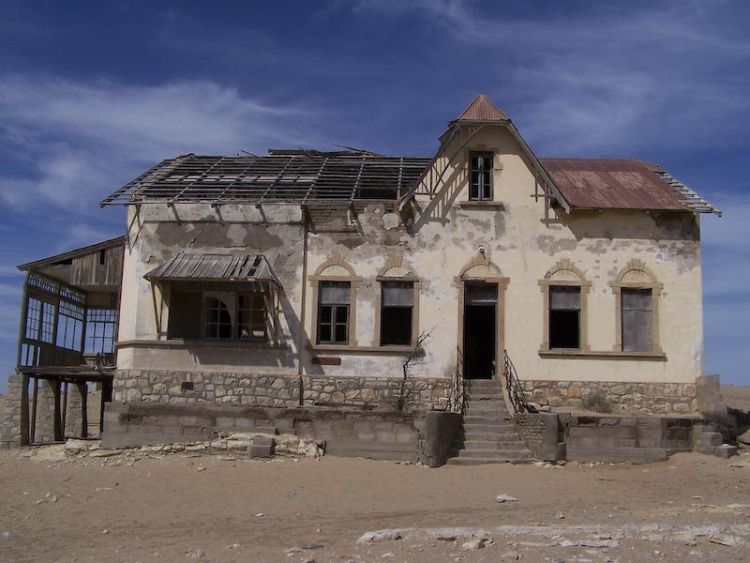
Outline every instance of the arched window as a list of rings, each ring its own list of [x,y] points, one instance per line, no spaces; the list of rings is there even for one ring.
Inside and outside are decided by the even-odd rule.
[[[616,351],[639,353],[661,353],[659,334],[659,303],[663,286],[641,260],[634,259],[630,261],[621,271],[611,286],[615,295]]]
[[[356,291],[361,279],[355,275],[353,268],[339,255],[333,255],[316,269],[315,273],[308,278],[313,289],[313,299],[314,305],[312,322],[313,330],[313,341],[316,345],[341,346],[351,347],[356,346],[355,333],[356,309]]]
[[[584,274],[567,259],[563,259],[545,274],[544,278],[538,282],[543,295],[543,330],[542,351],[559,350],[589,350],[588,335],[588,315],[587,298],[591,285],[585,278]]]
[[[204,336],[207,338],[228,339],[232,338],[232,319],[227,304],[222,300],[217,297],[207,296],[203,300],[204,320]]]
[[[403,266],[403,255],[397,254],[390,257],[383,268],[378,272],[377,280],[380,284],[376,307],[376,341],[381,347],[398,346],[413,346],[417,338],[419,330],[419,294],[421,287],[421,282],[413,272]]]

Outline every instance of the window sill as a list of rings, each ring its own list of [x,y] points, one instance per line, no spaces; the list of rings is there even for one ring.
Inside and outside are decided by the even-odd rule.
[[[505,210],[505,204],[499,201],[481,200],[470,200],[458,202],[461,209],[488,209]]]
[[[539,350],[538,352],[541,357],[554,357],[603,358],[621,359],[666,361],[667,357],[665,353],[661,352],[635,352],[613,351],[592,351],[560,349],[553,349],[551,350]]]
[[[320,352],[359,353],[368,353],[390,355],[388,354],[398,355],[402,355],[416,351],[413,346],[387,346],[383,347],[365,346],[330,345],[317,344],[309,347],[309,349],[315,352]]]
[[[119,342],[115,345],[118,349],[127,348],[154,348],[175,349],[198,348],[215,348],[249,350],[288,350],[292,347],[286,344],[274,344],[266,342],[248,341],[219,340],[185,339],[170,339],[168,340],[132,340]]]

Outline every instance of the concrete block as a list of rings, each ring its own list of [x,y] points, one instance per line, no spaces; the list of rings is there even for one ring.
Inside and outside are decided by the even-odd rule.
[[[713,449],[713,454],[720,458],[727,459],[737,454],[739,449],[735,446],[727,444],[722,445],[718,446]]]

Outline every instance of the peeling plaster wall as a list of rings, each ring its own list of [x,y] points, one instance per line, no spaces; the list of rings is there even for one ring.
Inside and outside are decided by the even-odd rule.
[[[121,301],[118,361],[118,369],[166,369],[192,371],[254,373],[261,367],[264,373],[297,373],[296,353],[300,323],[303,238],[302,216],[299,207],[267,206],[261,211],[252,206],[232,206],[218,210],[206,205],[180,205],[173,208],[154,205],[130,208],[128,219],[128,237],[124,263],[124,280]],[[160,287],[152,284],[144,278],[144,274],[184,250],[207,253],[232,251],[251,254],[265,254],[285,289],[281,302],[281,345],[275,349],[262,349],[247,343],[216,343],[210,346],[181,346],[165,341],[169,317],[168,298],[162,303]],[[161,315],[161,332],[157,319]]]
[[[424,360],[413,366],[413,377],[450,378],[455,370],[459,340],[459,289],[455,280],[465,266],[477,258],[480,245],[491,262],[482,270],[509,279],[505,297],[505,344],[522,380],[537,381],[692,383],[702,374],[702,311],[701,264],[698,221],[693,215],[623,211],[577,212],[572,215],[545,213],[544,198],[534,199],[535,175],[517,143],[503,128],[490,128],[476,136],[447,171],[435,197],[417,196],[417,207],[405,209],[406,226],[392,210],[376,204],[366,206],[349,224],[345,211],[331,211],[316,223],[309,236],[308,277],[330,258],[340,256],[361,280],[357,289],[354,349],[312,349],[306,339],[302,351],[304,374],[338,377],[400,377],[403,353],[371,350],[379,345],[376,320],[379,284],[375,279],[387,264],[400,263],[399,271],[414,273],[422,282],[419,301],[420,331],[431,331]],[[118,369],[165,369],[247,373],[255,371],[297,373],[297,350],[301,315],[304,230],[299,206],[264,206],[262,212],[253,206],[224,206],[218,212],[207,205],[182,205],[173,208],[153,205],[130,209],[122,298],[120,341],[165,339],[158,333],[152,286],[142,275],[185,248],[205,252],[233,250],[266,254],[284,287],[287,301],[283,320],[285,349],[260,351],[239,346],[210,350],[152,346],[120,348]],[[607,357],[548,357],[538,354],[543,341],[543,295],[538,282],[562,259],[569,259],[592,285],[588,300],[588,339],[591,352],[614,352],[615,342],[615,298],[611,284],[630,260],[642,260],[663,286],[659,314],[660,345],[667,359]],[[485,206],[468,205],[466,162],[469,150],[495,151],[494,202]],[[306,333],[313,337],[314,291],[308,283],[306,290]],[[340,365],[320,365],[311,361],[313,355],[340,358]],[[451,155],[456,146],[444,149]]]

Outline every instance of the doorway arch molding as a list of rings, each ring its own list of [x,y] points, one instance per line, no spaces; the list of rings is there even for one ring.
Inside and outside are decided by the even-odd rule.
[[[500,378],[501,355],[504,355],[505,347],[505,300],[506,290],[509,283],[509,278],[502,275],[502,271],[485,253],[480,251],[461,268],[458,275],[454,279],[454,284],[458,290],[457,341],[457,349],[459,353],[457,360],[464,357],[465,301],[466,283],[479,282],[496,285],[497,289],[496,320],[495,351],[495,378]]]

